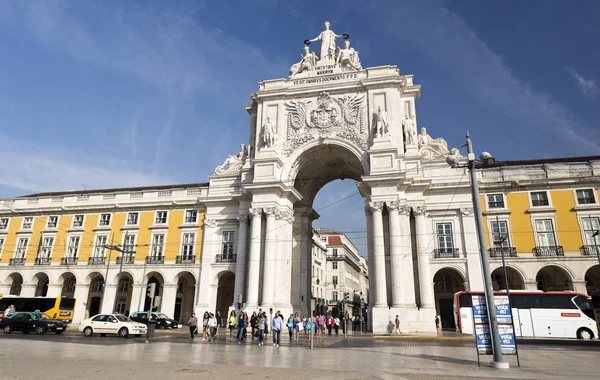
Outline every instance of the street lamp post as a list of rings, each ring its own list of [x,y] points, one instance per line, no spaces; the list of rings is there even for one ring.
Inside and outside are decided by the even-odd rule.
[[[492,368],[500,368],[505,369],[509,368],[509,363],[505,362],[502,355],[494,297],[486,243],[484,232],[482,215],[475,168],[490,166],[494,164],[495,160],[489,153],[485,152],[480,155],[480,162],[476,162],[469,133],[467,132],[467,141],[466,145],[468,154],[466,167],[468,168],[470,176],[470,183],[473,207],[481,258],[487,311],[490,324],[490,329],[493,357]],[[449,165],[453,167],[461,167],[456,156],[450,155],[446,160]]]
[[[594,246],[597,256],[599,264],[600,264],[600,248],[598,245],[596,237],[599,235],[600,235],[600,231],[596,231],[592,234],[592,238],[594,238]]]

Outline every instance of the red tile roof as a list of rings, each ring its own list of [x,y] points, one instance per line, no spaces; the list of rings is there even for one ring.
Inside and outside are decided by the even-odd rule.
[[[328,244],[333,245],[341,245],[342,243],[342,241],[341,236],[335,235],[329,235],[328,238]]]

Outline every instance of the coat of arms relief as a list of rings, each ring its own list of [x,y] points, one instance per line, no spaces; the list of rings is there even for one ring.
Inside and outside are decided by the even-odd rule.
[[[289,101],[284,104],[288,112],[287,133],[287,138],[283,145],[283,151],[286,156],[290,156],[298,147],[312,140],[335,137],[343,138],[362,149],[367,150],[368,132],[364,125],[364,95],[358,95],[339,97],[332,97],[326,92],[322,92],[316,100],[310,101]]]

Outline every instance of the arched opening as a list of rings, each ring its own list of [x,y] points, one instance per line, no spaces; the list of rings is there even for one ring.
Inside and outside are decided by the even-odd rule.
[[[506,275],[508,278],[509,290],[524,290],[524,281],[520,273],[516,269],[506,266]],[[493,271],[491,275],[492,279],[492,285],[494,291],[503,290],[507,289],[506,283],[506,279],[503,267],[499,267]]]
[[[18,296],[21,294],[23,283],[23,277],[18,273],[13,273],[9,276],[11,284],[10,289],[10,293],[8,294]]]
[[[181,323],[185,323],[194,310],[195,289],[196,285],[194,276],[189,272],[182,272],[177,275],[177,291],[175,303],[175,308],[173,312],[173,318]],[[166,310],[166,314],[170,314],[170,311]]]
[[[229,307],[233,304],[234,298],[234,288],[235,276],[232,272],[226,271],[220,274],[218,284],[217,296],[216,311],[220,311],[222,316],[228,315]]]
[[[90,282],[88,294],[87,306],[86,311],[90,317],[100,313],[105,282],[102,274],[96,272],[89,275]]]
[[[133,284],[133,280],[132,276],[128,273],[122,272],[119,277],[116,296],[114,309],[116,313],[118,313],[126,315],[130,315],[131,308],[130,310],[132,296]]]
[[[561,291],[574,290],[571,276],[562,268],[553,265],[549,265],[539,270],[536,277],[537,287],[538,290],[547,291]]]
[[[459,273],[456,269],[448,268],[441,268],[434,276],[434,285],[435,303],[436,311],[440,318],[443,329],[455,330],[455,324],[453,308],[453,297],[456,292],[463,291],[465,290],[464,284],[465,280],[461,273]]]
[[[157,272],[150,272],[147,276],[148,280],[146,285],[155,284],[155,295],[154,293],[155,298],[153,304],[152,311],[161,311],[162,298],[163,290],[164,279],[162,275]],[[151,298],[145,293],[144,311],[147,311],[150,307],[151,302]]]
[[[587,292],[588,295],[592,295],[592,292],[600,292],[600,265],[594,265],[586,271],[585,276],[585,280]]]
[[[76,286],[76,280],[75,276],[71,273],[70,272],[66,272],[61,275],[59,279],[60,281],[62,278],[62,283],[63,283],[61,291],[61,297],[74,297],[75,290]]]
[[[39,273],[34,276],[37,279],[37,283],[35,291],[35,297],[44,297],[47,295],[48,291],[49,280],[47,275],[44,273]]]

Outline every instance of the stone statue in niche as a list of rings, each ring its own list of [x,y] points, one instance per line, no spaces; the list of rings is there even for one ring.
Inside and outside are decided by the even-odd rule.
[[[333,32],[330,28],[330,23],[327,21],[325,21],[324,26],[325,30],[320,33],[317,37],[308,41],[309,43],[319,41],[321,42],[320,54],[319,59],[322,60],[335,60],[336,44],[336,38],[344,38],[344,35],[338,35]]]
[[[416,145],[415,138],[416,136],[415,123],[413,119],[409,116],[407,114],[405,118],[402,122],[403,129],[404,133],[404,137],[406,146],[412,146]]]
[[[336,63],[339,67],[343,69],[348,68],[355,70],[363,70],[358,56],[358,52],[354,48],[350,48],[350,41],[346,40],[344,43],[344,48],[339,50],[337,54]]]
[[[376,137],[381,138],[389,136],[389,121],[387,113],[380,105],[375,116],[375,131]]]
[[[314,52],[310,52],[308,45],[305,45],[303,51],[304,49],[304,53],[301,57],[301,60],[290,68],[290,78],[295,76],[295,75],[305,71],[312,71],[316,65],[318,58]]]
[[[271,117],[267,117],[265,124],[263,126],[262,131],[263,139],[264,146],[271,148],[276,142],[277,127],[276,126],[272,121]]]
[[[242,167],[245,162],[248,153],[244,144],[240,144],[240,151],[235,155],[231,155],[225,160],[223,164],[215,169],[215,174],[217,175],[234,174],[238,174],[241,170]]]

